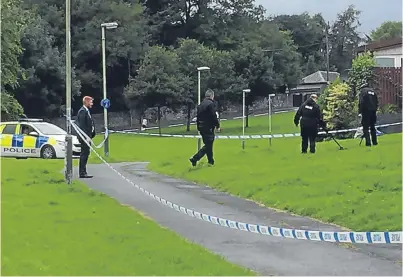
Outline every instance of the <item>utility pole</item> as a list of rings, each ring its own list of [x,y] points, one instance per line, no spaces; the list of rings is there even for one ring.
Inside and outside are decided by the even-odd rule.
[[[329,46],[329,42],[328,31],[330,27],[330,22],[328,22],[328,24],[326,26],[325,36],[326,44],[326,60],[327,76],[327,82],[329,82],[329,78],[330,64],[330,59]]]
[[[71,42],[70,21],[71,11],[70,13],[71,5],[70,0],[66,0],[66,13],[65,17],[66,17],[65,21],[66,27],[66,70],[65,68],[66,76],[66,124],[67,134],[65,138],[65,145],[66,149],[65,156],[65,177],[66,183],[70,185],[72,182],[72,147],[71,124]]]

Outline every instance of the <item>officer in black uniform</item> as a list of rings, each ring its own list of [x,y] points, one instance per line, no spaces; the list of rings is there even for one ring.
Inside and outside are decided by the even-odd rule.
[[[76,121],[78,126],[88,137],[92,139],[95,135],[95,129],[94,122],[92,118],[89,110],[93,105],[93,98],[89,96],[85,96],[83,99],[83,105],[78,112]],[[87,174],[86,166],[90,152],[90,148],[86,143],[90,144],[91,140],[87,140],[87,143],[79,136],[78,137],[81,145],[81,149],[79,163],[79,178],[92,178],[92,176]]]
[[[316,139],[318,132],[318,125],[322,126],[325,130],[326,127],[322,117],[319,105],[316,103],[317,99],[317,94],[312,94],[299,108],[295,115],[294,119],[294,123],[297,127],[300,121],[300,123],[302,142],[301,149],[303,153],[307,153],[308,141],[310,145],[310,153],[316,153]]]
[[[192,166],[196,166],[197,162],[205,155],[207,156],[208,162],[210,165],[214,165],[213,150],[213,143],[215,138],[214,129],[220,130],[220,124],[218,119],[214,102],[214,91],[208,89],[205,94],[205,98],[197,108],[197,128],[202,138],[204,145],[193,157],[189,159],[192,165]]]
[[[361,86],[360,90],[359,99],[359,112],[362,117],[361,123],[363,128],[363,132],[366,144],[366,146],[371,146],[371,139],[373,145],[378,145],[375,126],[377,119],[376,113],[378,108],[378,98],[376,93],[374,89],[366,83]],[[372,135],[370,140],[370,133]]]

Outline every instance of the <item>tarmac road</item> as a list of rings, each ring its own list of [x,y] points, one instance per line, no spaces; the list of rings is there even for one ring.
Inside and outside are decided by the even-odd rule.
[[[160,224],[174,231],[183,237],[206,248],[211,251],[224,257],[231,262],[254,270],[262,275],[303,275],[370,276],[402,276],[402,245],[362,245],[354,244],[342,245],[334,243],[306,241],[268,236],[235,230],[219,226],[193,218],[166,207],[142,193],[125,180],[104,165],[88,165],[88,172],[96,177],[89,179],[81,179],[91,188],[104,193],[142,212]],[[157,195],[175,203],[196,211],[247,223],[312,230],[343,231],[339,228],[304,217],[290,215],[260,206],[252,202],[218,192],[210,188],[150,172],[146,169],[147,163],[121,163],[113,165],[118,171],[138,185]]]

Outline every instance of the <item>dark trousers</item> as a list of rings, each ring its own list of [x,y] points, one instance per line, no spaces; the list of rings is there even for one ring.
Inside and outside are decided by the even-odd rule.
[[[373,145],[377,145],[377,139],[375,126],[377,118],[376,114],[376,110],[375,112],[366,112],[362,114],[362,118],[361,123],[363,128],[363,132],[366,144],[366,146],[371,146],[371,140],[372,138],[372,143]]]
[[[206,155],[209,163],[214,165],[213,152],[213,145],[215,138],[214,129],[206,129],[204,130],[199,130],[201,136],[203,141],[204,145],[192,158],[194,161],[198,161],[204,157],[204,155]]]
[[[302,153],[307,153],[308,143],[309,141],[310,151],[311,153],[315,153],[316,151],[316,139],[318,131],[316,127],[309,127],[301,126],[301,135],[302,139],[301,148]]]
[[[87,174],[87,170],[86,167],[88,159],[90,153],[90,149],[88,145],[83,141],[80,138],[81,149],[79,163],[79,175],[83,175]]]

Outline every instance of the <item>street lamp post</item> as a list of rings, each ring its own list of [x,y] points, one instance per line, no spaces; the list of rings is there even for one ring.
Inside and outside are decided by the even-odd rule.
[[[242,111],[243,117],[242,115],[243,122],[242,131],[243,135],[242,144],[242,149],[246,148],[245,147],[245,116],[246,118],[245,114],[246,98],[246,94],[249,93],[250,93],[250,89],[244,89],[243,92],[243,108],[242,106],[243,113]]]
[[[108,23],[103,23],[101,24],[101,28],[102,36],[101,34],[102,46],[102,57],[103,79],[103,99],[107,99],[106,77],[106,57],[105,50],[106,52],[105,41],[105,29],[115,29],[118,27],[118,23],[114,22],[110,22]],[[105,133],[106,137],[104,145],[104,153],[107,158],[109,155],[109,136],[107,132],[108,128],[107,107],[104,107],[104,123]]]
[[[72,146],[71,123],[71,63],[71,4],[70,0],[66,0],[65,20],[66,30],[66,67],[65,71],[66,77],[66,124],[67,134],[65,137],[66,150],[65,159],[65,179],[67,184],[72,184]]]
[[[201,101],[201,71],[211,70],[210,69],[210,68],[206,66],[202,66],[204,67],[199,67],[197,68],[198,74],[198,105],[200,105]],[[198,138],[198,151],[200,150],[201,146],[201,138]]]
[[[272,118],[271,97],[273,97],[276,95],[274,94],[269,94],[268,102],[268,106],[269,112],[268,110],[269,122],[269,133],[270,137],[269,138],[269,143],[271,147],[272,143]]]

